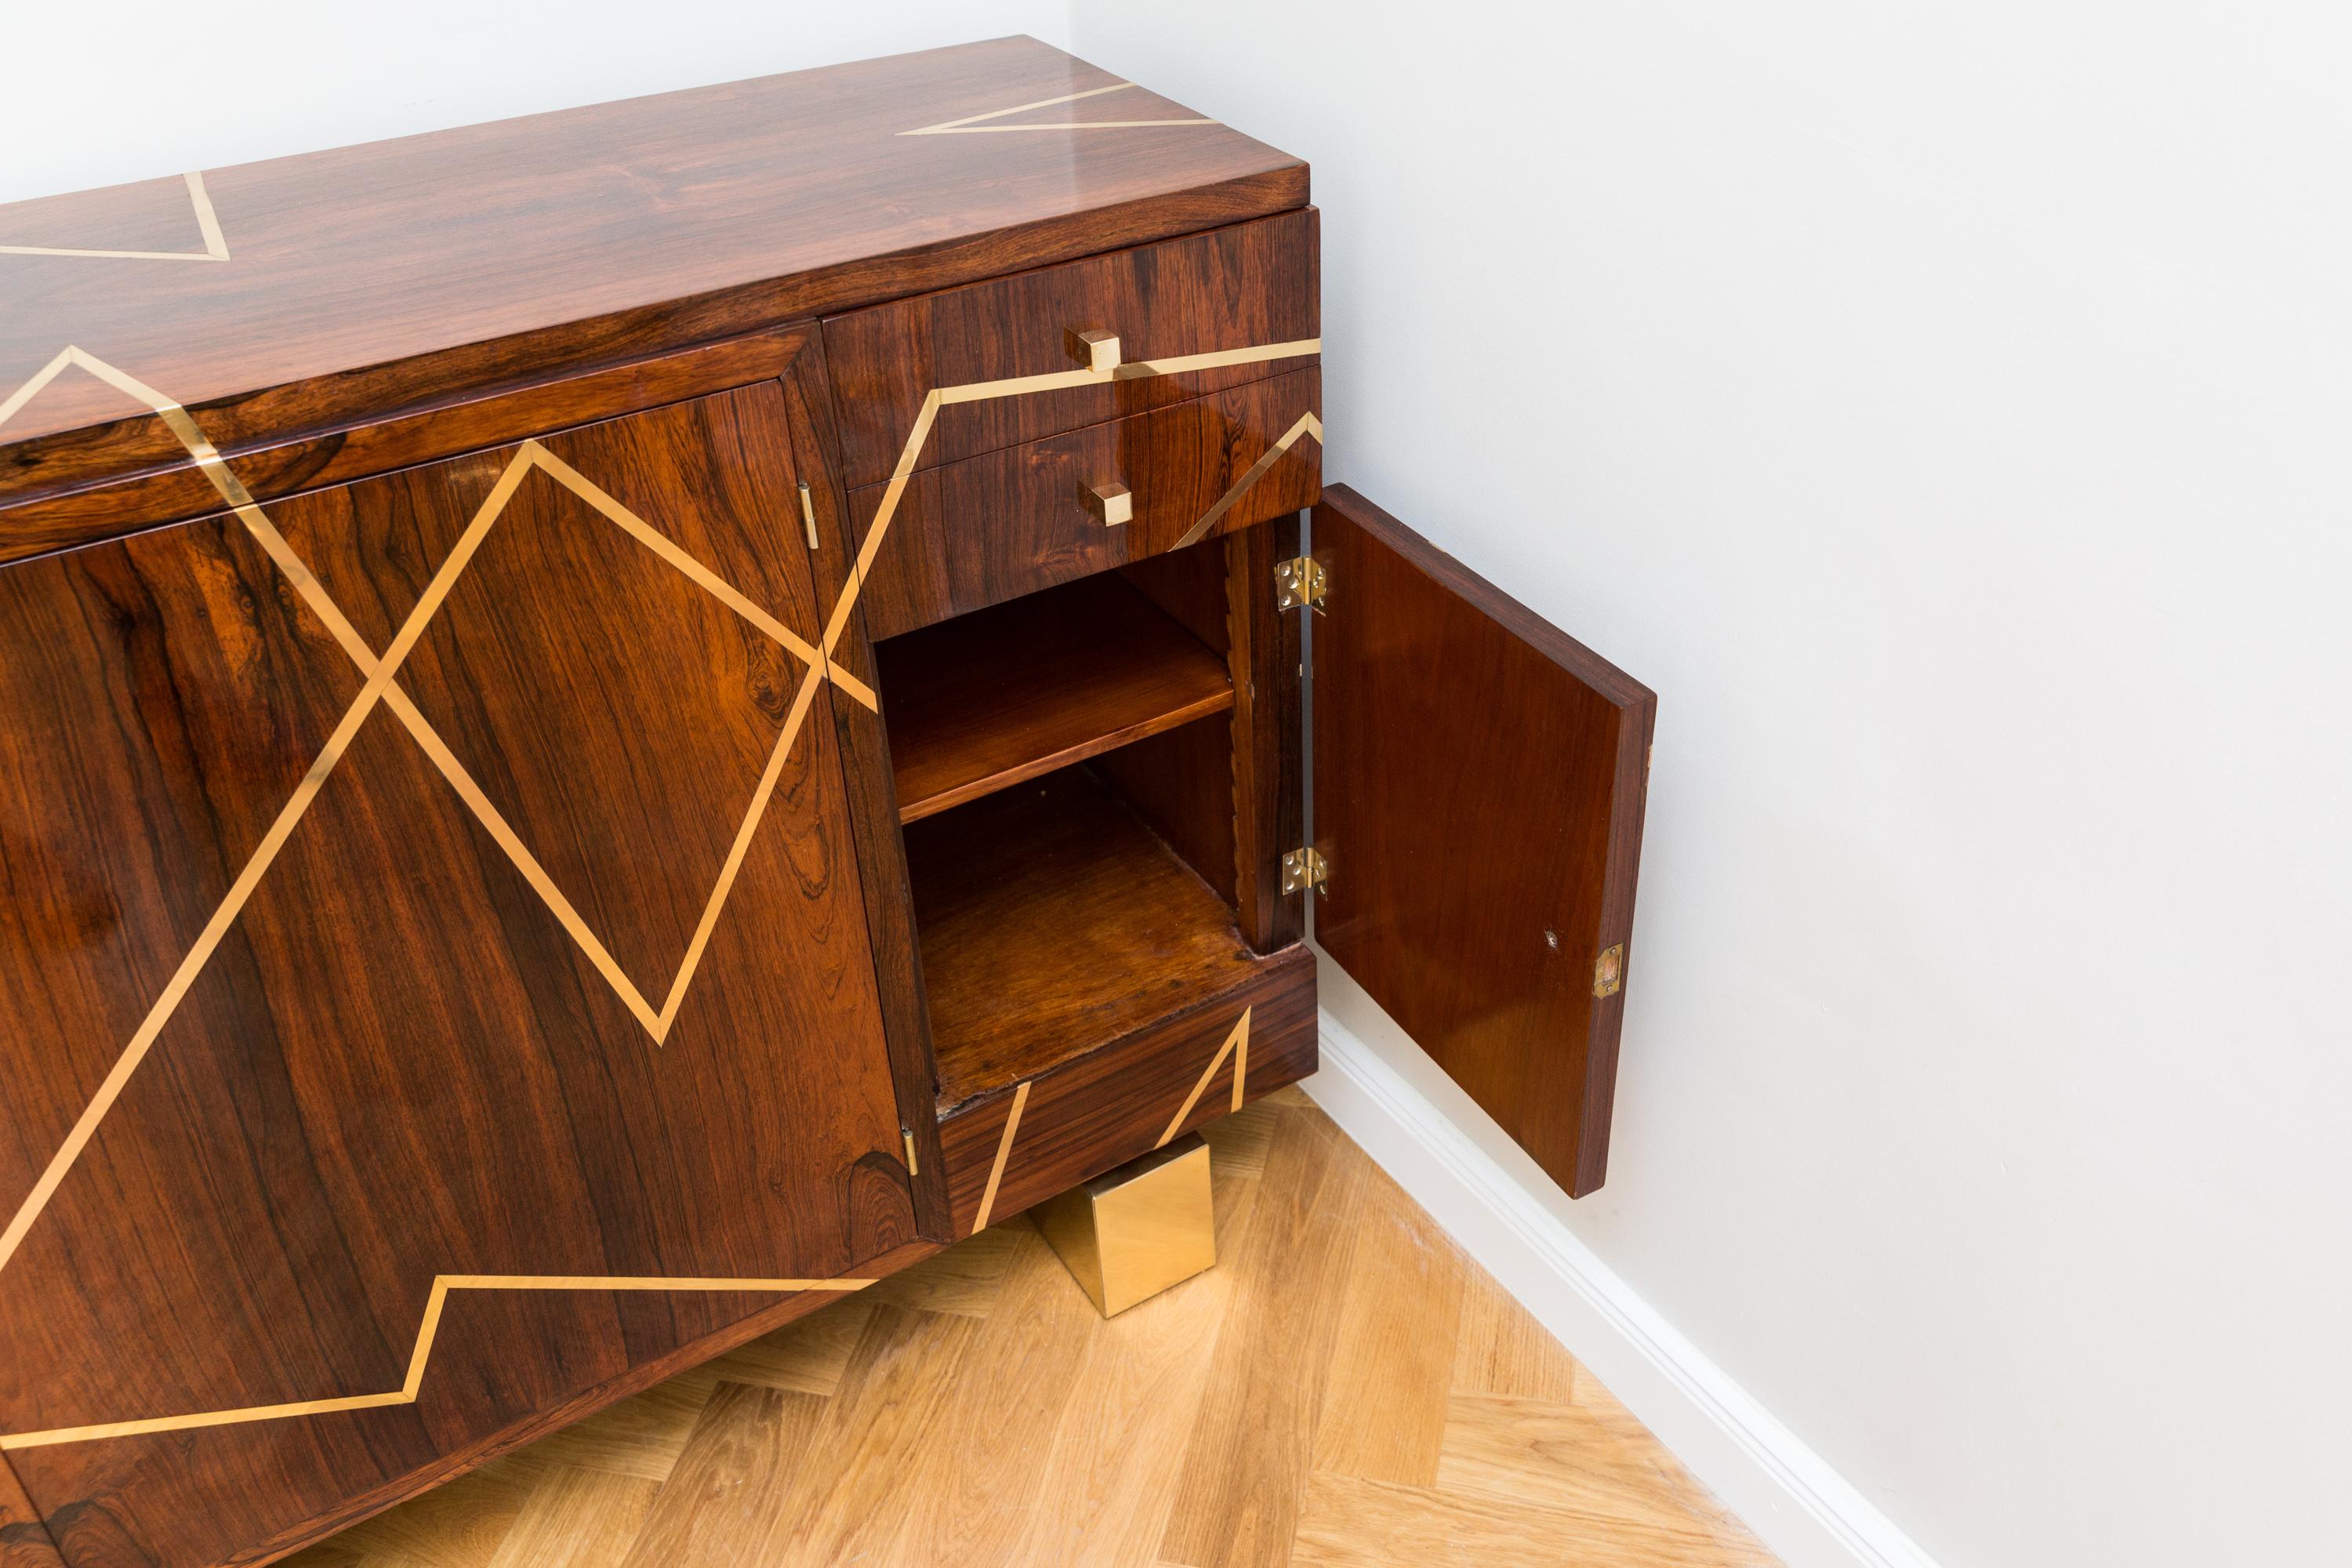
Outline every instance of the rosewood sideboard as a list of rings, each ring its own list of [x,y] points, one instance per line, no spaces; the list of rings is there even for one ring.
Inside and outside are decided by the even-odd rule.
[[[1322,473],[1318,219],[1301,161],[1035,41],[1015,37],[0,207],[0,1564],[174,1568],[266,1562],[1129,1161],[1315,1068],[1317,940],[1571,1193],[1603,1178],[1654,701],[1650,693]]]

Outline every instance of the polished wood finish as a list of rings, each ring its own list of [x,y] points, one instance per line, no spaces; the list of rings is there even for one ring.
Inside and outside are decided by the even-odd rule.
[[[893,639],[878,649],[900,821],[910,822],[1232,707],[1235,697],[1223,661],[1115,574],[1084,580]]]
[[[486,395],[464,395],[404,413],[251,451],[236,458],[234,471],[251,495],[262,502],[512,441],[518,432],[567,427],[795,373],[793,367],[821,360],[814,323],[803,323]],[[184,465],[153,468],[116,482],[0,495],[0,563],[209,513],[222,504],[216,487],[202,472]],[[149,420],[173,465],[187,455],[157,420]],[[13,433],[13,422],[0,426],[0,443]]]
[[[62,1568],[62,1561],[40,1515],[4,1459],[0,1458],[0,1568]]]
[[[1175,548],[1305,415],[1319,416],[1319,371],[1307,370],[1255,381],[1184,403],[917,473],[906,486],[861,598],[872,634],[882,638]],[[1302,510],[1319,493],[1321,443],[1301,437],[1215,519],[1203,537],[1217,536]],[[1106,528],[1084,503],[1087,486],[1116,478],[1134,491],[1135,517],[1124,526]],[[850,504],[863,537],[889,488],[877,484],[852,491]]]
[[[229,457],[449,398],[1018,270],[1296,209],[1308,198],[1305,164],[1136,86],[1100,94],[1121,79],[1028,38],[1008,38],[537,116],[204,173],[228,260],[177,263],[0,253],[0,388],[14,390],[70,342],[102,355],[191,409]],[[68,376],[46,390],[0,434],[0,494],[68,488],[187,460],[150,419],[130,417],[111,389]],[[189,190],[175,179],[0,206],[0,246],[202,249]],[[1174,120],[1114,131],[908,135],[908,132],[1054,99],[1069,99],[997,123]]]
[[[1113,795],[1082,769],[1066,770],[909,826],[906,836],[943,1109],[1032,1077],[1253,976],[1262,963],[1234,931],[1231,910]]]
[[[517,1564],[660,1568],[787,1568],[855,1561],[870,1568],[1174,1568],[1219,1558],[1312,1568],[1772,1568],[1775,1560],[1608,1391],[1295,1089],[1209,1124],[1219,1264],[1109,1323],[1098,1320],[1024,1217],[994,1226],[906,1272],[296,1559],[290,1568],[484,1568]],[[1255,1435],[1259,1510],[1238,1521],[1217,1489],[1192,1490],[1192,1455],[1222,1455]],[[1315,1319],[1332,1324],[1310,1344],[1297,1331]]]
[[[1256,345],[1307,342],[1319,336],[1318,215],[1310,209],[911,299],[824,321],[824,331],[840,391],[845,474],[854,487],[891,478],[925,399],[934,389],[1066,372],[1080,366],[1065,338],[1078,323],[1102,323],[1116,335],[1119,363],[1132,364]],[[1314,364],[1314,355],[944,405],[917,458],[918,468],[931,468],[1185,401],[1209,392]]]
[[[1592,1192],[1604,1179],[1623,989],[1595,996],[1595,963],[1630,939],[1654,695],[1344,486],[1331,488],[1313,512],[1313,549],[1337,585],[1313,636],[1316,836],[1331,866],[1328,897],[1316,906],[1316,937],[1322,947],[1573,1196]]]
[[[919,1234],[943,1240],[951,1234],[936,1116],[937,1078],[932,1063],[927,1007],[914,936],[911,897],[896,814],[888,742],[881,715],[829,680],[823,689],[835,726],[877,982],[899,1114],[917,1164],[909,1182]],[[810,515],[817,543],[808,558],[820,605],[837,605],[850,590],[854,552],[844,491],[835,476],[835,437],[823,345],[813,332],[782,377],[797,473],[809,488]],[[860,610],[854,605],[831,658],[871,689],[878,668]]]
[[[278,503],[270,519],[366,651],[413,643],[383,702],[362,710],[357,658],[236,521],[210,520],[0,571],[0,750],[7,900],[0,922],[10,1135],[0,1149],[6,1212],[35,1215],[0,1279],[0,1365],[43,1370],[0,1389],[0,1444],[70,1560],[189,1563],[245,1559],[404,1493],[778,1305],[777,1290],[463,1289],[429,1336],[425,1313],[438,1277],[829,1279],[907,1246],[916,1228],[833,728],[804,718],[814,679],[772,638],[557,477],[560,463],[784,628],[815,637],[819,614],[797,525],[789,405],[771,383],[546,437],[541,462],[507,447]],[[44,1208],[20,1205],[321,752],[333,764]],[[55,1429],[394,1394],[415,1373],[415,1402],[28,1447],[16,1439]],[[600,966],[516,855],[519,843],[612,956]],[[659,1039],[625,1001],[614,973],[673,1013]],[[478,545],[420,621],[461,535]],[[757,831],[738,836],[772,775]]]
[[[1242,1099],[1253,1099],[1314,1072],[1318,1061],[1313,953],[1301,944],[1253,963],[1244,977],[1098,1048],[1039,1070],[1024,1097],[1013,1085],[968,1101],[943,1118],[942,1131],[957,1236],[973,1229],[1001,1152],[1005,1156],[988,1213],[992,1219],[1011,1215],[1150,1151],[1167,1138],[1210,1126],[1231,1110],[1236,1068],[1244,1070]],[[1224,1049],[1244,1015],[1248,1019],[1246,1052]],[[1004,1134],[1017,1099],[1022,1109],[1009,1146]]]

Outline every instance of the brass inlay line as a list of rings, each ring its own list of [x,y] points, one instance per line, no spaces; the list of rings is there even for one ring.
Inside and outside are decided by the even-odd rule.
[[[829,663],[918,463],[940,406],[1054,390],[1315,355],[1322,352],[1319,337],[1121,364],[1106,371],[1085,368],[932,389],[927,393],[850,570],[849,581],[825,627],[821,650]],[[1312,427],[1320,439],[1319,421]]]
[[[1203,118],[1001,125],[979,123],[1030,110],[1072,102],[1136,87],[1133,82],[1121,82],[979,114],[898,133],[902,136],[992,132],[1066,131],[1137,128],[1158,126],[1213,125],[1220,122]]]
[[[125,1436],[412,1404],[417,1400],[449,1292],[457,1290],[781,1292],[855,1291],[877,1282],[871,1279],[736,1279],[697,1277],[441,1275],[435,1278],[401,1388],[389,1392],[129,1420],[0,1436],[0,1452],[102,1438]]]
[[[0,1237],[0,1271],[5,1268],[115,1103],[379,700],[389,708],[657,1046],[666,1040],[812,702],[816,680],[833,663],[533,439],[522,442],[380,659],[181,405],[104,361],[69,345],[0,405],[2,425],[67,367],[76,366],[157,413],[362,673],[364,684],[245,865]],[[647,1001],[396,679],[398,670],[531,468],[543,469],[663,559],[795,654],[809,666],[683,961],[658,1011]]]
[[[1171,1142],[1228,1056],[1239,1051],[1235,1065],[1233,1109],[1239,1110],[1242,1103],[1244,1076],[1245,1071],[1248,1032],[1254,1007],[1246,1007],[1153,1148],[1164,1147]]]
[[[1201,540],[1247,490],[1263,479],[1302,435],[1312,435],[1320,445],[1324,436],[1318,417],[1311,411],[1305,414],[1185,532],[1172,548],[1181,549]]]
[[[221,227],[200,173],[191,172],[183,176],[204,245],[200,251],[164,252],[114,249],[39,247],[0,244],[0,253],[53,257],[185,261],[228,261],[230,258]]]
[[[1024,1081],[1017,1087],[1000,1140],[998,1150],[975,1216],[973,1235],[986,1228],[1007,1163],[1022,1113],[1032,1086],[1030,1081]]]
[[[826,663],[816,649],[660,531],[652,528],[615,500],[542,447],[535,448],[535,460],[586,501],[660,557],[811,667]],[[833,677],[851,696],[871,710],[878,710],[878,702],[870,688],[836,668]]]

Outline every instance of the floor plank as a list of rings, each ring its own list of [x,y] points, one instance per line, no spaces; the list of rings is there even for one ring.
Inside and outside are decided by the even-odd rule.
[[[488,1568],[619,1568],[659,1489],[659,1483],[634,1475],[552,1464],[541,1470],[518,1515],[488,1563]]]
[[[1012,1568],[1150,1568],[1172,1500],[1186,1443],[1208,1376],[1237,1270],[1228,1263],[1102,1323],[1089,1336],[1087,1356],[1054,1436],[1043,1484],[1023,1536],[1005,1562]],[[1255,1181],[1220,1174],[1215,1183],[1217,1246],[1230,1258],[1244,1245],[1256,1192]]]
[[[913,1502],[911,1482],[933,1440],[941,1414],[964,1392],[969,1380],[990,1375],[968,1358],[985,1324],[980,1320],[878,1304],[870,1319],[811,1451],[819,1459],[796,1477],[759,1547],[767,1568],[832,1568],[840,1563],[885,1563]]]
[[[1466,1284],[1456,1348],[1453,1386],[1457,1391],[1565,1401],[1572,1399],[1578,1380],[1577,1363],[1529,1312],[1482,1270],[1473,1269]]]
[[[1234,1261],[1239,1274],[1159,1553],[1163,1562],[1198,1568],[1279,1568],[1287,1562],[1340,1315],[1341,1290],[1358,1236],[1357,1212],[1373,1167],[1328,1121],[1318,1116],[1295,1117],[1268,1155],[1247,1238]]]
[[[1381,1172],[1369,1178],[1365,1216],[1342,1295],[1343,1306],[1314,1451],[1315,1468],[1366,1479],[1427,1487],[1434,1481],[1444,1432],[1468,1262],[1450,1240]]]
[[[1318,1473],[1308,1482],[1292,1561],[1301,1568],[1765,1568],[1772,1560],[1744,1555],[1724,1544],[1678,1531],[1655,1531],[1525,1503]]]
[[[770,1334],[750,1342],[706,1365],[715,1381],[827,1396],[836,1393],[850,1356],[875,1307],[865,1291],[800,1318]]]
[[[1069,1405],[1098,1316],[1056,1257],[1034,1230],[1023,1229],[1007,1268],[996,1306],[971,1346],[971,1363],[991,1369],[988,1377],[967,1377],[942,1405],[906,1485],[910,1505],[888,1561],[926,1568],[1002,1568],[1025,1530],[1043,1483],[1058,1419]]]
[[[789,1505],[789,1480],[807,1468],[809,1445],[829,1410],[825,1397],[794,1390],[722,1382],[717,1388],[652,1504],[624,1562],[624,1568],[764,1568],[757,1552]],[[853,1319],[861,1329],[870,1312]]]

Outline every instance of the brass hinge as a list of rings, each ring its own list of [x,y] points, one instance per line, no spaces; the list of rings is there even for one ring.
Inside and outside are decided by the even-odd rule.
[[[1322,854],[1310,846],[1286,853],[1282,859],[1282,891],[1286,896],[1311,888],[1328,898],[1328,862]]]
[[[1592,994],[1597,998],[1604,998],[1617,994],[1622,987],[1623,970],[1624,944],[1620,942],[1603,951],[1595,961]]]
[[[799,502],[803,521],[807,544],[812,552],[821,548],[814,512],[812,491],[808,483],[803,479],[798,483]]]
[[[905,1162],[908,1173],[910,1177],[919,1174],[915,1140],[911,1129],[902,1126],[902,1142],[906,1157]]]
[[[1286,611],[1306,606],[1322,615],[1328,587],[1328,572],[1311,556],[1302,556],[1279,563],[1276,568],[1278,609]]]

